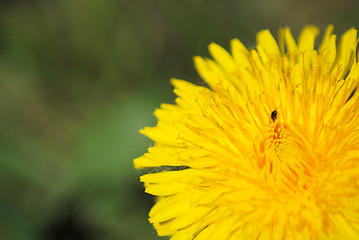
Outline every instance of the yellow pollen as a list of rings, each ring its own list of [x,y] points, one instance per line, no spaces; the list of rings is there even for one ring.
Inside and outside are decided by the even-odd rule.
[[[286,126],[280,122],[275,122],[270,124],[267,138],[265,139],[264,146],[264,169],[263,167],[265,181],[268,183],[268,187],[276,194],[292,194],[297,192],[297,187],[299,178],[298,175],[298,171],[300,171],[301,166],[297,166],[292,163],[298,162],[299,156],[295,141],[288,136]]]

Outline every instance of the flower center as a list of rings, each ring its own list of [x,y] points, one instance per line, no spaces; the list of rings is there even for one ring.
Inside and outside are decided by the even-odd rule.
[[[303,172],[303,165],[301,165],[301,158],[303,155],[300,151],[299,144],[290,134],[286,126],[282,123],[273,121],[270,125],[267,138],[264,143],[264,162],[265,164],[263,170],[265,179],[268,183],[275,193],[296,193],[298,189],[298,185],[300,181],[301,170]]]

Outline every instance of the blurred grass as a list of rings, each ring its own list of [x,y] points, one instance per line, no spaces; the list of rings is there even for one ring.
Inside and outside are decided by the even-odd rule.
[[[249,48],[255,44],[255,33],[264,28],[270,28],[275,34],[278,27],[289,25],[296,34],[307,23],[317,24],[323,29],[328,23],[333,23],[339,33],[352,26],[356,27],[359,19],[356,10],[359,4],[352,1],[313,1],[285,0],[225,1],[193,0],[176,1],[162,0],[153,1],[99,0],[57,1],[53,0],[9,1],[0,0],[0,207],[0,239],[127,239],[160,239],[147,221],[147,214],[153,203],[152,197],[144,194],[142,184],[138,181],[139,172],[133,169],[132,159],[143,154],[151,142],[137,131],[147,125],[155,125],[156,121],[152,114],[153,110],[163,102],[173,103],[174,99],[169,81],[170,77],[184,78],[199,84],[203,84],[196,74],[191,59],[194,54],[208,56],[207,45],[214,40],[228,49],[230,38],[239,37]]]

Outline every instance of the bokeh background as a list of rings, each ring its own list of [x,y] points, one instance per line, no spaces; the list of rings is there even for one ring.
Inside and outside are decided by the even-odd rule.
[[[276,35],[278,27],[290,26],[296,35],[306,23],[317,24],[323,31],[327,24],[333,23],[339,35],[350,27],[359,25],[359,2],[346,0],[260,0],[244,1],[190,0],[54,0],[0,0],[0,240],[57,240],[61,239],[78,240],[145,240],[160,239],[147,221],[147,214],[153,203],[153,198],[145,194],[138,177],[145,172],[133,169],[132,159],[143,154],[151,144],[150,140],[138,133],[139,128],[157,123],[151,112],[163,102],[174,103],[174,97],[169,81],[171,77],[186,79],[196,83],[203,84],[195,72],[192,61],[194,55],[208,56],[207,47],[210,42],[216,42],[228,49],[230,39],[238,37],[249,47],[255,46],[255,33],[267,27]]]

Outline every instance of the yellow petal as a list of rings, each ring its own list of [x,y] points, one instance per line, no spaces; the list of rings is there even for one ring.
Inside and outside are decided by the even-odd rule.
[[[234,60],[232,56],[223,48],[217,44],[215,43],[211,43],[209,46],[209,50],[212,56],[221,66],[224,69],[228,72],[232,72],[236,69],[236,65]]]
[[[280,51],[277,43],[273,36],[270,32],[269,30],[262,30],[264,31],[260,31],[257,35],[257,48],[258,46],[261,47],[264,51],[264,52],[267,56],[267,57],[272,59],[280,57]]]
[[[250,54],[246,47],[238,39],[235,39],[231,40],[231,52],[233,57],[235,61],[237,66],[239,65],[245,67],[243,68],[250,69],[251,67],[251,65],[249,59]]]

